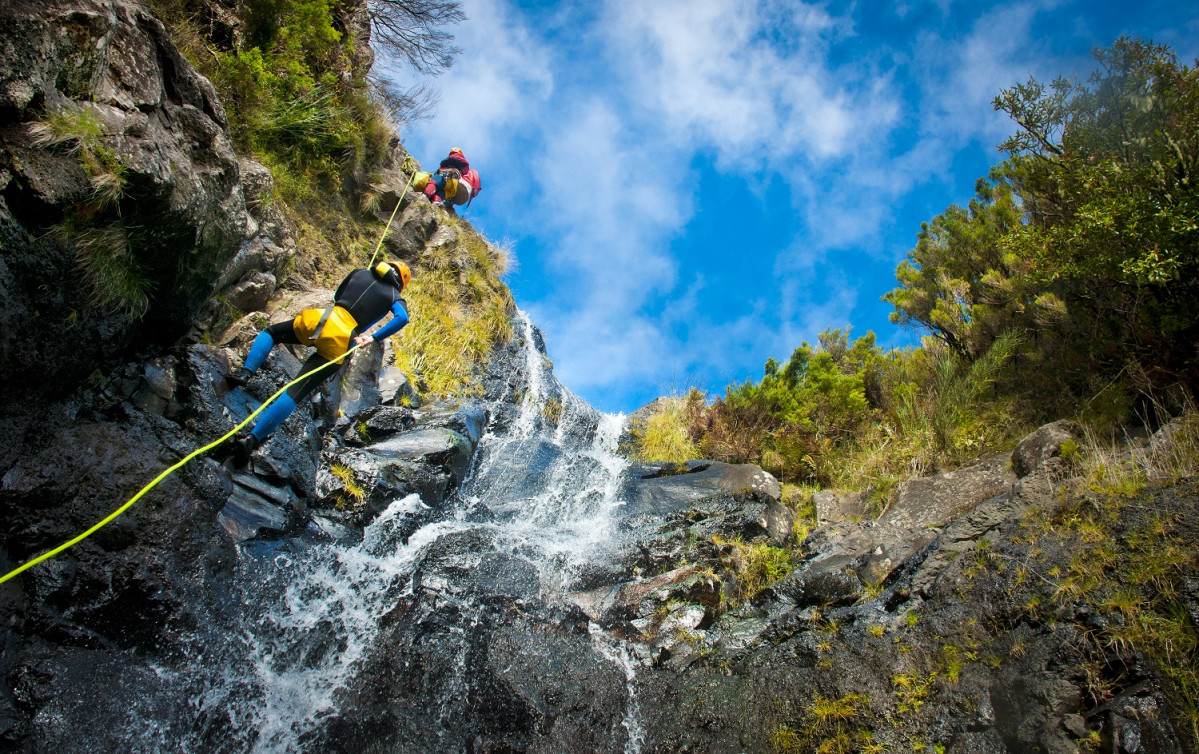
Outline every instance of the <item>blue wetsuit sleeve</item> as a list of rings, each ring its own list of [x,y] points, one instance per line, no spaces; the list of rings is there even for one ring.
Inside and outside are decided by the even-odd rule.
[[[392,304],[391,311],[392,317],[386,324],[373,334],[374,340],[381,341],[397,333],[401,329],[408,324],[409,320],[407,310],[402,301],[397,301]]]

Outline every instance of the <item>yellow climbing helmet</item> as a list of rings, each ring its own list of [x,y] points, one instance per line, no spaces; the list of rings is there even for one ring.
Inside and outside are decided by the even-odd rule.
[[[401,261],[392,260],[381,262],[375,266],[374,271],[377,276],[381,279],[386,277],[389,272],[394,269],[401,284],[401,290],[405,289],[410,281],[411,273],[407,264]]]

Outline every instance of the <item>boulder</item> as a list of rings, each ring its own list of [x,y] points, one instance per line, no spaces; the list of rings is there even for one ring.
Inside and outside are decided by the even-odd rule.
[[[397,500],[415,494],[424,507],[406,516],[409,527],[403,535],[404,539],[422,525],[442,514],[442,505],[455,487],[455,480],[445,469],[416,460],[387,459],[378,457],[368,451],[347,448],[322,454],[324,462],[316,468],[314,493],[326,515],[357,527],[365,526]]]
[[[1060,457],[1062,444],[1068,441],[1079,442],[1083,436],[1082,428],[1074,422],[1066,420],[1059,420],[1039,428],[1021,441],[1011,456],[1013,470],[1018,478],[1026,477],[1051,459]]]
[[[627,501],[629,511],[639,513],[664,512],[681,509],[692,503],[719,493],[757,493],[777,503],[781,497],[781,487],[774,477],[757,466],[746,464],[735,465],[720,462],[692,461],[683,466],[683,473],[662,473],[667,464],[649,465],[635,469],[627,477],[620,495]]]
[[[464,479],[473,458],[473,445],[466,437],[450,429],[433,427],[418,429],[391,437],[369,446],[370,453],[379,458],[418,462],[442,468],[452,476],[455,487]]]
[[[843,603],[861,590],[863,585],[882,583],[902,564],[937,538],[934,531],[921,528],[913,529],[880,522],[842,522],[820,526],[804,541],[804,550],[815,554],[802,562],[798,568],[774,587],[774,591],[801,606],[826,602]]]
[[[234,541],[244,541],[258,538],[279,536],[289,528],[289,515],[286,506],[294,502],[294,495],[288,490],[271,486],[249,474],[234,474],[234,490],[217,516],[217,521]]]
[[[459,403],[446,403],[442,402],[425,407],[414,413],[418,425],[425,428],[442,428],[451,430],[468,439],[472,445],[478,445],[489,419],[488,411],[480,404],[471,402]]]
[[[387,438],[414,428],[417,420],[410,409],[397,406],[375,406],[359,413],[354,418],[354,422],[343,427],[338,437],[342,443],[356,447],[361,447]]]
[[[842,492],[831,490],[822,490],[813,494],[812,501],[815,507],[817,519],[820,523],[853,520],[859,520],[867,515],[867,507],[863,493],[859,492]]]
[[[342,366],[336,376],[326,382],[325,393],[326,399],[323,405],[324,420],[331,426],[336,427],[352,423],[361,412],[380,404],[380,393],[378,385],[378,378],[382,363],[383,345],[375,341],[355,351],[349,358],[349,363]],[[330,366],[331,370],[339,368]]]
[[[892,502],[878,523],[902,528],[940,527],[986,500],[1010,489],[1017,478],[1009,467],[1010,455],[1006,453],[997,453],[984,458],[974,465],[943,474],[904,481],[898,485]]]
[[[249,274],[239,282],[231,286],[224,294],[227,303],[239,312],[251,312],[263,309],[275,291],[277,283],[274,275],[270,272],[256,271]]]

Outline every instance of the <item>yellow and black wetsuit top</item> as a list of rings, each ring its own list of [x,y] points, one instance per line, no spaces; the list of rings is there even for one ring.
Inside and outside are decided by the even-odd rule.
[[[391,270],[382,278],[370,269],[359,269],[352,272],[342,281],[334,296],[335,304],[347,310],[358,324],[357,333],[365,332],[389,312],[395,316],[373,336],[377,341],[392,336],[409,322],[406,302],[401,296],[401,286],[395,271]]]

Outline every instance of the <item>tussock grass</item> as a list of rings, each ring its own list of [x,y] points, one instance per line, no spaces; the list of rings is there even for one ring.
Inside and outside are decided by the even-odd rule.
[[[797,728],[784,725],[777,728],[771,738],[771,745],[776,752],[802,752],[816,754],[860,754],[882,751],[882,747],[875,743],[873,733],[869,728],[869,698],[858,694],[849,694],[839,698],[826,697],[817,694],[806,708],[804,723]]]
[[[119,221],[103,226],[77,229],[74,222],[69,221],[51,229],[51,235],[74,249],[76,260],[89,291],[89,303],[94,307],[122,314],[130,321],[140,319],[149,309],[150,281],[135,258],[127,229]]]
[[[732,592],[729,596],[730,607],[734,607],[751,599],[767,587],[787,576],[795,567],[790,551],[764,543],[746,544],[738,538],[730,540],[715,535],[711,541],[722,551],[721,558],[722,564],[736,576]]]
[[[353,471],[347,466],[335,463],[330,466],[330,473],[342,482],[342,487],[337,493],[337,499],[336,508],[340,510],[354,510],[361,507],[365,497],[365,490],[358,484]]]
[[[413,321],[393,339],[398,367],[413,378],[423,392],[440,395],[476,393],[480,390],[477,369],[495,345],[507,342],[512,336],[511,314],[515,306],[510,293],[500,280],[507,263],[507,254],[468,231],[457,243],[440,248],[423,258],[405,294]]]
[[[678,397],[666,398],[660,409],[648,419],[637,453],[639,459],[647,462],[660,461],[674,463],[682,463],[698,457],[700,452],[688,433],[691,422],[688,398]]]
[[[817,518],[813,495],[819,488],[814,485],[799,485],[786,483],[782,485],[781,503],[794,512],[793,531],[797,547],[801,545],[807,537],[817,527]]]
[[[41,119],[32,122],[26,127],[35,147],[46,149],[63,149],[78,159],[91,184],[92,196],[88,203],[87,214],[93,214],[99,210],[117,203],[124,190],[127,170],[114,151],[104,143],[105,131],[102,123],[89,106],[66,105],[45,114]]]

